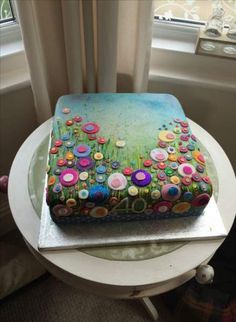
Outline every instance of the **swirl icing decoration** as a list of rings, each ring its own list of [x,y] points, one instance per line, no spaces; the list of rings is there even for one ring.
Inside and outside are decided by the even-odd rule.
[[[70,106],[63,106],[57,109],[54,122],[49,153],[47,196],[47,200],[53,219],[57,222],[69,222],[75,219],[83,221],[98,221],[142,219],[197,215],[208,203],[212,194],[212,184],[206,169],[206,159],[199,149],[196,137],[191,132],[186,118],[169,117],[150,134],[150,141],[137,142],[137,149],[133,145],[135,134],[128,131],[129,123],[122,125],[122,119],[117,125],[96,122],[96,112],[93,119],[89,120],[86,107],[80,109],[78,99],[78,107]],[[106,128],[107,124],[110,129],[110,135]]]

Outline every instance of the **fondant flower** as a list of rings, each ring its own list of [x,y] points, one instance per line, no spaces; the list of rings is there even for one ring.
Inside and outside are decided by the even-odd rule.
[[[73,151],[74,155],[78,157],[85,157],[89,155],[91,151],[91,150],[90,146],[89,146],[85,144],[81,144],[77,146],[73,149]]]
[[[57,217],[61,217],[68,216],[72,214],[72,209],[61,204],[57,204],[59,205],[54,206],[52,209],[53,214]]]
[[[172,207],[172,203],[168,201],[162,201],[158,203],[156,203],[153,207],[153,212],[156,213],[165,213],[169,211],[170,211],[171,207]]]
[[[196,171],[195,167],[189,163],[183,163],[179,165],[178,169],[178,173],[183,177],[185,176],[192,177],[192,176]]]
[[[59,182],[58,184],[54,185],[53,190],[54,193],[58,193],[61,192],[62,188],[62,186]]]
[[[82,157],[84,158],[80,158],[77,163],[76,166],[80,171],[85,171],[89,169],[92,169],[94,167],[95,163],[96,162],[89,157]]]
[[[127,176],[130,176],[132,174],[133,170],[131,167],[127,167],[123,169],[123,174]]]
[[[108,185],[111,189],[116,190],[124,190],[127,185],[127,180],[125,176],[121,173],[112,173],[108,178]]]
[[[100,218],[104,217],[108,215],[108,209],[104,207],[96,207],[94,208],[90,211],[89,215],[96,218]]]
[[[99,137],[97,140],[98,143],[101,144],[105,144],[106,142],[106,138],[102,137]]]
[[[182,213],[186,212],[191,208],[191,204],[187,202],[181,202],[177,204],[172,208],[172,212],[179,214]]]
[[[151,183],[152,178],[149,172],[148,172],[144,170],[140,169],[135,171],[134,171],[131,176],[131,181],[137,186],[142,186],[140,187],[146,186]]]
[[[99,127],[96,123],[90,122],[86,123],[82,126],[82,131],[84,131],[84,132],[89,134],[93,134],[98,132],[100,128]]]
[[[74,116],[73,120],[78,123],[82,121],[82,117],[80,116]]]
[[[199,195],[192,201],[192,205],[195,207],[200,207],[204,206],[209,202],[210,198],[210,196],[206,193],[204,193]]]
[[[71,198],[67,199],[66,203],[67,207],[71,207],[69,208],[76,206],[77,203],[75,199],[74,198]]]
[[[89,198],[90,200],[95,202],[95,203],[99,202],[103,202],[105,200],[109,197],[110,193],[109,189],[105,186],[101,185],[95,185],[91,187],[89,191]]]
[[[181,194],[181,190],[180,190],[179,186],[178,186],[174,184],[167,184],[162,187],[161,194],[163,199],[169,201],[174,201],[179,199]]]
[[[76,184],[79,178],[79,175],[77,171],[73,169],[65,169],[67,170],[63,170],[59,178],[60,181],[62,185],[68,187],[68,186],[72,186]]]
[[[70,136],[70,133],[68,132],[66,133],[61,136],[61,140],[64,141],[69,140]]]
[[[150,154],[151,158],[156,161],[162,162],[168,159],[168,154],[165,149],[159,148],[155,148],[157,149],[153,149]]]

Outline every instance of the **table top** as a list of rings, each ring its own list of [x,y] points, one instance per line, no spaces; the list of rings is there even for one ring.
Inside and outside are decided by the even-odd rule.
[[[104,250],[99,254],[99,250],[92,251],[66,250],[49,251],[39,252],[37,247],[40,225],[40,219],[29,195],[28,180],[31,161],[39,145],[48,138],[51,127],[51,120],[48,120],[34,131],[24,143],[18,152],[12,165],[9,180],[9,201],[14,219],[23,236],[33,252],[45,265],[50,270],[66,281],[71,280],[73,285],[77,280],[98,289],[99,285],[103,286],[102,292],[109,294],[117,291],[121,297],[126,297],[128,292],[136,290],[145,290],[145,296],[165,291],[179,285],[194,275],[194,269],[213,255],[224,239],[194,241],[172,245],[168,251],[159,249],[164,245],[156,246],[156,255],[147,257],[143,256],[130,261],[128,256],[112,258],[104,255]],[[230,230],[235,216],[236,206],[236,200],[234,195],[236,188],[236,179],[231,165],[224,151],[211,135],[193,121],[189,120],[192,131],[210,154],[216,169],[219,186],[217,204],[227,232]],[[132,253],[132,246],[125,246],[124,253]],[[145,248],[140,250],[145,253]],[[123,287],[126,291],[120,291]]]

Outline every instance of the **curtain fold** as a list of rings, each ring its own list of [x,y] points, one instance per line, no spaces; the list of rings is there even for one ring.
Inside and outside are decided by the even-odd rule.
[[[61,0],[56,1],[50,0],[41,1],[29,0],[25,1],[17,0],[17,7],[30,74],[38,122],[42,122],[49,118],[53,113],[57,99],[62,95],[71,93],[94,92],[145,92],[147,88],[152,32],[152,0],[115,0],[111,1],[103,0]]]

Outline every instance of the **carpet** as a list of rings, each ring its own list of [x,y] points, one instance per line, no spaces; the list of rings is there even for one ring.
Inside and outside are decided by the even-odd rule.
[[[0,321],[5,322],[127,322],[150,322],[152,321],[143,307],[138,300],[117,300],[109,299],[90,294],[73,288],[58,280],[48,273],[37,280],[6,298],[0,303]],[[166,310],[155,296],[154,301],[158,307],[160,315],[164,317],[159,322],[173,322],[173,320],[168,318],[169,313],[164,311]]]

